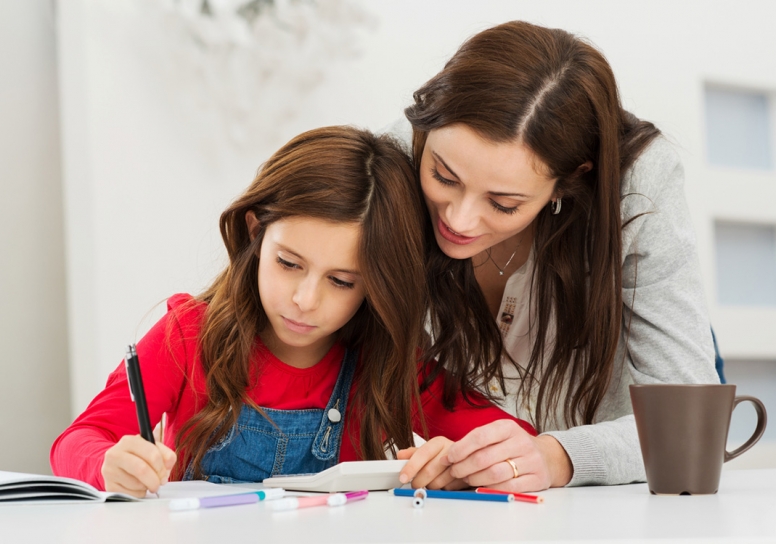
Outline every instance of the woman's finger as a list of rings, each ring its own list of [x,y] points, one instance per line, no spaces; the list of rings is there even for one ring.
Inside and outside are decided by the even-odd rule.
[[[518,459],[531,454],[532,444],[529,437],[517,435],[505,441],[485,447],[474,452],[466,458],[451,465],[451,474],[457,478],[468,478],[472,475],[499,464],[509,467],[509,474],[513,474],[511,467],[505,460],[510,459]]]
[[[448,459],[451,464],[459,462],[481,449],[490,445],[502,442],[521,433],[528,434],[512,420],[498,420],[475,429],[470,432],[463,438],[450,447],[447,454]]]

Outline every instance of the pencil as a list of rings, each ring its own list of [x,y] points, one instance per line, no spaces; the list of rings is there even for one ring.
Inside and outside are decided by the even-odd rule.
[[[534,503],[544,503],[544,498],[540,496],[528,494],[511,492],[482,487],[476,488],[476,493],[498,495],[511,495],[515,500]]]

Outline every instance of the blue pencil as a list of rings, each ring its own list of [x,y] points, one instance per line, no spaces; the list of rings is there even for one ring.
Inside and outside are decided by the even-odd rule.
[[[515,498],[511,495],[491,495],[473,492],[461,491],[426,490],[426,494],[428,498],[452,499],[463,500],[487,501],[494,502],[513,502]],[[410,497],[414,497],[417,490],[413,489],[407,489],[395,488],[388,491],[395,496]]]

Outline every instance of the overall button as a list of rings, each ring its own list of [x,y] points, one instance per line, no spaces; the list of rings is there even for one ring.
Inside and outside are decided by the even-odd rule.
[[[340,422],[342,417],[340,411],[334,408],[331,408],[327,413],[328,418],[330,422],[335,423],[336,423]]]

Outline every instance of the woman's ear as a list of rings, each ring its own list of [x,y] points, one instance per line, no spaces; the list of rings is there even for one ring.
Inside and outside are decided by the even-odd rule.
[[[251,241],[253,241],[255,238],[259,228],[259,222],[254,211],[250,210],[246,212],[245,217],[246,223]]]
[[[592,161],[589,160],[579,166],[576,170],[573,177],[577,177],[582,175],[588,172],[593,169],[593,165]]]

